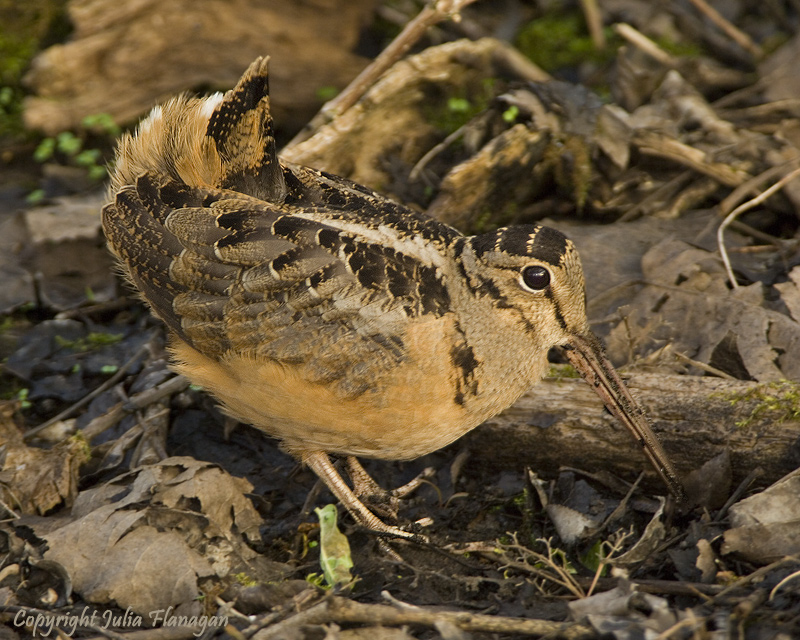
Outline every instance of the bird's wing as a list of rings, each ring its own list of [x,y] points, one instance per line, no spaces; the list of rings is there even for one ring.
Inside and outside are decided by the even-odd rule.
[[[123,188],[103,212],[103,225],[111,247],[130,278],[159,317],[183,340],[205,355],[219,360],[229,353],[297,366],[308,381],[334,383],[345,397],[362,393],[405,359],[404,328],[428,313],[440,317],[450,306],[442,270],[416,253],[419,243],[410,237],[405,251],[396,231],[379,229],[379,225],[358,225],[349,206],[340,214],[310,202],[273,204],[233,191],[191,187],[145,174],[135,184]]]

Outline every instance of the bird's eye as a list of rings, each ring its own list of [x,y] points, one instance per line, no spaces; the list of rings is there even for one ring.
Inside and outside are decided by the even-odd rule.
[[[525,287],[533,291],[539,291],[545,289],[550,283],[551,279],[550,272],[545,268],[541,266],[528,266],[523,269],[522,274],[522,282]]]

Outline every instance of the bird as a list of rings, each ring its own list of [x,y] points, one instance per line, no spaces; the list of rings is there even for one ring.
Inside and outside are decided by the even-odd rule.
[[[512,404],[547,373],[549,349],[559,347],[619,421],[628,428],[673,495],[683,497],[682,482],[645,415],[606,356],[586,317],[584,276],[576,246],[558,230],[535,224],[511,226],[471,236],[342,177],[279,159],[270,109],[268,57],[259,57],[249,67],[232,90],[205,97],[179,96],[152,110],[135,131],[121,136],[101,222],[110,248],[127,279],[169,330],[172,367],[216,398],[226,413],[278,439],[282,448],[312,469],[359,524],[382,535],[413,538],[418,534],[384,522],[362,500],[376,493],[395,498],[404,491],[386,492],[363,470],[358,457],[397,460],[414,459],[446,446]],[[349,487],[330,457],[343,456],[353,485]]]

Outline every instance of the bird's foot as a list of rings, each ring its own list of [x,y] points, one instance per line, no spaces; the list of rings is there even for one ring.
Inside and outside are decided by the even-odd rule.
[[[380,486],[367,472],[355,456],[348,456],[346,460],[348,472],[353,485],[353,491],[357,497],[371,509],[382,516],[397,521],[397,513],[402,500],[415,491],[435,474],[435,469],[431,467],[426,468],[415,478],[406,484],[391,490],[387,490]]]
[[[386,524],[367,508],[345,482],[324,451],[311,451],[301,453],[301,460],[312,469],[360,525],[381,535],[387,537],[400,538],[412,541],[424,543],[428,542],[426,537],[418,534],[406,531],[398,527]],[[369,479],[371,483],[381,491],[380,487],[376,484],[356,461],[357,465],[365,477]]]

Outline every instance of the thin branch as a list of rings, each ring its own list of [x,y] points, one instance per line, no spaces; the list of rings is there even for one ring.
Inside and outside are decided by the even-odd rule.
[[[596,49],[601,50],[605,49],[607,43],[603,29],[602,17],[597,0],[581,0],[581,6],[591,38]]]
[[[419,14],[408,23],[397,37],[337,96],[325,104],[317,115],[286,145],[287,149],[295,146],[311,137],[318,129],[335,119],[354,105],[394,63],[404,56],[425,33],[428,28],[447,19],[459,20],[459,12],[476,0],[437,0],[425,6]]]
[[[118,403],[105,413],[89,422],[81,431],[88,442],[115,424],[125,416],[158,401],[181,391],[188,387],[190,383],[185,377],[179,375],[172,378],[154,388],[136,394],[127,401]]]
[[[749,35],[739,29],[729,21],[704,0],[689,0],[696,8],[724,33],[741,47],[750,53],[757,59],[761,59],[764,54],[762,48],[751,39]]]
[[[680,352],[673,352],[676,358],[688,364],[689,364],[718,377],[730,380],[736,380],[735,377],[723,371],[705,363],[693,359]]]
[[[615,32],[630,43],[662,64],[670,68],[677,68],[680,60],[672,56],[661,48],[653,41],[627,23],[618,23],[613,26]]]
[[[721,224],[717,232],[717,240],[718,246],[726,272],[733,288],[738,289],[739,285],[734,275],[726,247],[724,241],[724,231],[734,221],[736,217],[762,203],[800,174],[800,167],[789,173],[776,183],[757,196],[735,208],[725,219]]]
[[[116,371],[112,377],[75,403],[50,419],[25,433],[23,439],[27,441],[34,437],[52,425],[70,416],[79,409],[104,392],[112,387],[120,381],[140,358],[148,352],[148,345],[143,345],[135,354]]]
[[[517,618],[502,616],[469,613],[464,611],[447,611],[433,610],[423,607],[399,608],[388,605],[359,603],[339,596],[336,596],[256,634],[253,640],[267,640],[291,637],[304,626],[313,625],[350,623],[389,626],[416,625],[433,628],[442,623],[450,623],[462,631],[504,634],[541,636],[550,635],[571,640],[587,639],[596,637],[592,629],[586,625],[554,622],[546,620]]]

